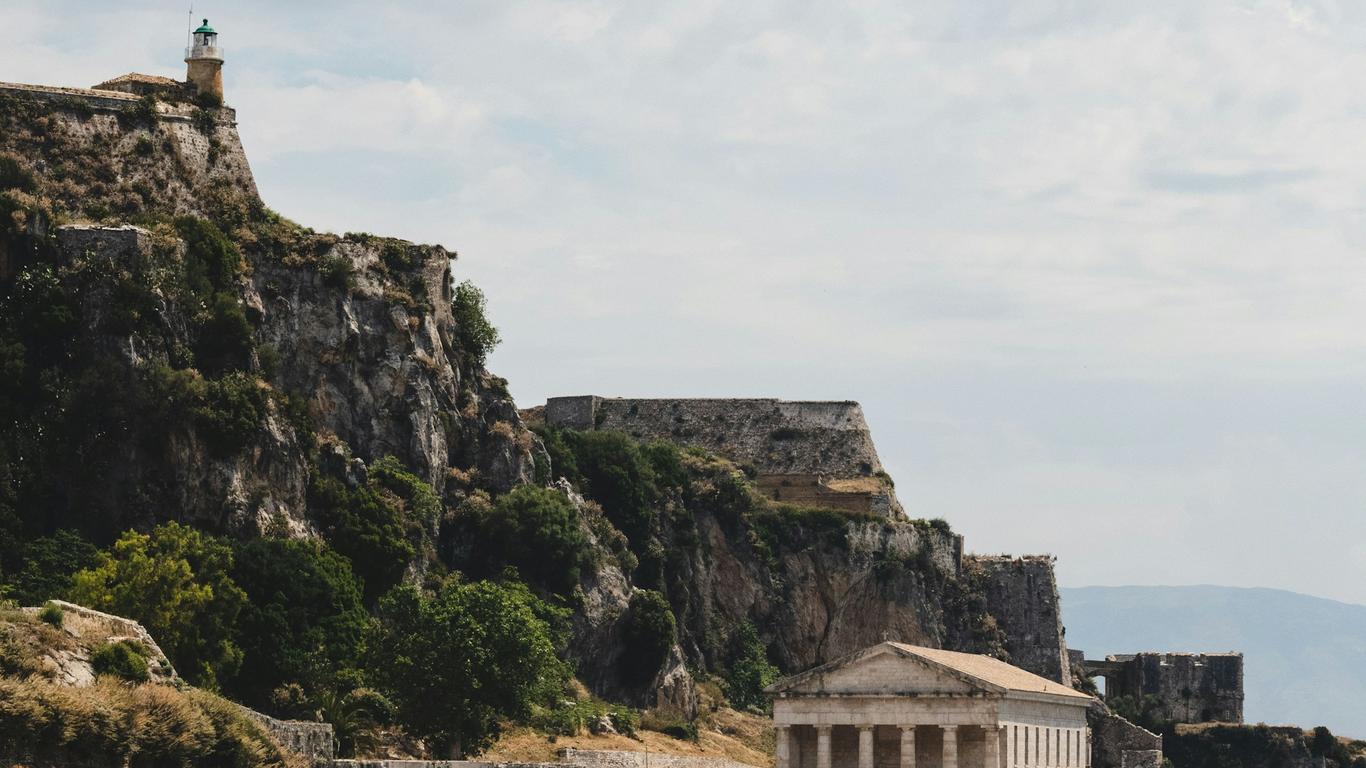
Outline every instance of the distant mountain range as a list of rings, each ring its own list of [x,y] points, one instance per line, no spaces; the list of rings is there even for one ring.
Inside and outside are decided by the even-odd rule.
[[[1366,739],[1366,606],[1343,603],[1281,590],[1199,586],[1176,587],[1086,587],[1061,589],[1068,647],[1085,651],[1089,659],[1103,658],[1106,654],[1155,650],[1200,652],[1241,651],[1245,654],[1245,719],[1249,722],[1329,727],[1335,734]]]

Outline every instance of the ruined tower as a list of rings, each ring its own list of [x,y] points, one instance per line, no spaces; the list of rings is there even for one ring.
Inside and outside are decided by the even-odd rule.
[[[187,80],[202,93],[213,94],[220,102],[223,97],[222,69],[223,61],[223,50],[218,44],[216,31],[209,25],[208,20],[204,19],[202,25],[192,33],[191,45],[187,48],[185,61],[188,65]]]

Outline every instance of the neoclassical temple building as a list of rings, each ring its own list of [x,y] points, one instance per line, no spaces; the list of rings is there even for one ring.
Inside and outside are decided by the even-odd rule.
[[[767,690],[774,698],[773,714],[777,737],[777,768],[1087,768],[1090,764],[1090,738],[1086,715],[1092,697],[991,657],[885,642],[772,684]]]

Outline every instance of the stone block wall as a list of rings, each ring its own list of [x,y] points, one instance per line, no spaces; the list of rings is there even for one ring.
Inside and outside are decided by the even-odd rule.
[[[245,707],[240,707],[243,714],[260,725],[282,748],[310,759],[315,763],[324,763],[332,761],[334,756],[334,732],[332,724],[317,722],[280,720]]]
[[[596,750],[585,750],[569,748],[560,751],[559,756],[564,764],[578,766],[582,768],[756,768],[747,764],[723,758],[653,753],[642,751]]]
[[[144,164],[121,163],[118,170],[121,182],[147,184],[154,190],[158,201],[178,213],[202,213],[204,200],[231,188],[255,199],[258,191],[237,130],[236,111],[227,107],[203,110],[192,104],[157,102],[155,119],[148,124],[140,120],[120,120],[139,107],[139,97],[112,91],[0,82],[0,110],[8,109],[8,104],[46,109],[48,135],[60,140],[69,155],[88,145],[101,159],[130,157],[132,148],[142,139],[151,139],[159,152],[164,140],[168,140],[174,157],[149,157]],[[0,152],[9,152],[18,157],[40,160],[13,148],[30,138],[17,129],[0,132]],[[55,198],[62,196],[62,189],[46,188],[38,190]],[[80,209],[82,200],[68,200],[74,209]],[[211,128],[200,118],[209,115],[213,118]]]
[[[1106,697],[1127,696],[1137,698],[1155,697],[1160,705],[1159,711],[1164,719],[1179,723],[1242,723],[1244,698],[1243,657],[1241,653],[1224,653],[1206,654],[1149,652],[1145,653],[1107,656],[1107,663],[1119,662],[1106,673]]]
[[[1051,556],[1025,556],[1021,557],[973,555],[965,559],[986,572],[988,611],[1005,633],[1010,663],[1051,680],[1070,686],[1072,682],[1068,652],[1066,646],[1056,579]]]
[[[663,440],[698,447],[728,458],[756,472],[759,487],[779,500],[899,517],[902,509],[882,466],[860,405],[851,401],[786,401],[774,399],[663,399],[609,398],[590,396],[549,398],[543,410],[546,425],[560,428],[621,431],[643,440]]]
[[[1163,757],[1161,736],[1152,733],[1111,712],[1102,702],[1096,701],[1088,711],[1088,723],[1092,733],[1092,768],[1160,768]]]

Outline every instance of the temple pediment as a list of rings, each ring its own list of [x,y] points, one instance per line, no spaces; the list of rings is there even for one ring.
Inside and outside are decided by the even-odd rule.
[[[860,696],[921,696],[1002,693],[1004,688],[965,675],[953,669],[906,651],[891,643],[884,643],[778,682],[768,688],[775,695]]]

